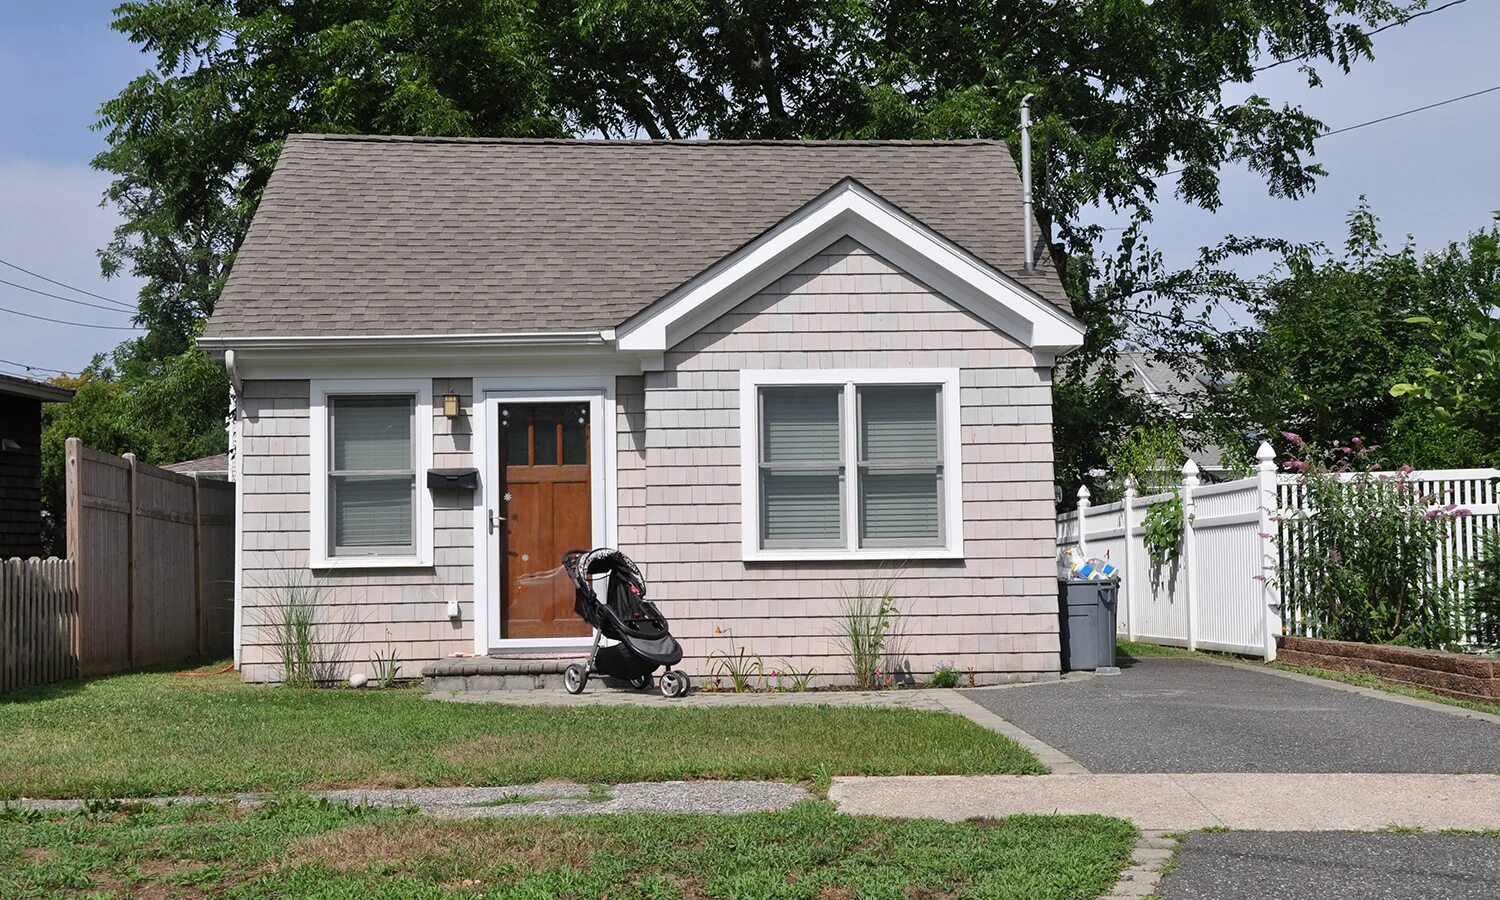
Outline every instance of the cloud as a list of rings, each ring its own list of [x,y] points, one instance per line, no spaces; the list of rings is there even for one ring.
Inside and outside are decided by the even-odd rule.
[[[13,157],[0,159],[0,258],[62,282],[124,302],[133,302],[141,280],[125,276],[107,280],[101,275],[96,252],[107,243],[119,219],[115,211],[98,205],[110,179],[82,164],[53,163]],[[0,312],[0,359],[76,372],[96,353],[109,350],[132,333],[75,327],[34,320]],[[114,314],[45,297],[0,284],[0,306],[59,319],[115,325],[129,325],[129,314]],[[1,278],[90,302],[99,302],[0,266]],[[0,365],[0,371],[16,371],[15,365]]]

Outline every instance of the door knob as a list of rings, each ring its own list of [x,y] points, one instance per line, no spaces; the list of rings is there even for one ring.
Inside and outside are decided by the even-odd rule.
[[[488,510],[488,527],[489,533],[494,533],[499,526],[499,523],[507,521],[506,517],[497,515],[494,510]]]

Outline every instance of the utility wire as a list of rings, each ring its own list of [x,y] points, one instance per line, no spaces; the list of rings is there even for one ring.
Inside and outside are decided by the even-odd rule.
[[[0,264],[60,287],[120,306],[131,310],[135,310],[135,304],[131,304],[120,301],[58,281],[0,258]]]
[[[119,314],[126,314],[134,311],[129,309],[121,309],[71,298],[48,292],[4,279],[0,279],[0,285],[5,285],[23,290],[46,297]]]
[[[1370,37],[1392,28],[1405,25],[1421,17],[1432,15],[1463,3],[1468,0],[1451,0],[1446,4],[1409,15],[1403,16],[1367,32],[1362,32],[1362,36]],[[1306,59],[1313,54],[1313,50],[1299,55],[1280,60],[1254,68],[1253,72],[1258,73],[1284,65]]]
[[[81,374],[58,369],[47,367],[31,365],[17,361],[0,358],[0,364],[16,367],[26,370],[28,373],[35,372],[53,373],[59,375],[74,375]]]
[[[1500,90],[1500,84],[1487,88],[1421,106],[1341,128],[1323,132],[1314,139],[1319,140],[1327,137],[1345,133],[1462,101],[1495,92]],[[1162,178],[1182,173],[1186,168],[1179,168],[1163,173]]]
[[[0,312],[8,313],[32,319],[73,326],[106,330],[140,331],[141,329],[135,326],[119,326],[77,322],[37,315],[0,306]]]

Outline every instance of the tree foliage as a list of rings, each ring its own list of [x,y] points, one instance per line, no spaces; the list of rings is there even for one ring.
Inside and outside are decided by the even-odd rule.
[[[916,3],[899,0],[449,0],[132,0],[117,7],[114,27],[154,57],[153,65],[102,106],[98,124],[110,146],[93,163],[113,178],[106,197],[124,219],[100,257],[106,273],[128,271],[146,280],[138,305],[148,335],[119,356],[123,380],[188,350],[197,325],[211,313],[287,133],[396,133],[420,135],[894,139],[1015,138],[1020,98],[1034,94],[1037,205],[1046,233],[1062,239],[1053,256],[1065,272],[1091,343],[1059,380],[1059,471],[1072,480],[1104,460],[1092,437],[1103,431],[1118,439],[1150,413],[1122,396],[1117,383],[1084,384],[1089,367],[1141,329],[1173,347],[1196,337],[1206,295],[1238,287],[1221,272],[1174,279],[1144,245],[1141,233],[1162,183],[1189,202],[1210,209],[1220,205],[1218,170],[1235,162],[1258,174],[1275,196],[1301,197],[1322,173],[1311,157],[1322,124],[1301,109],[1237,90],[1268,65],[1296,64],[1315,85],[1324,70],[1344,72],[1373,53],[1369,31],[1408,12],[1393,0],[958,0]],[[1099,206],[1126,212],[1134,223],[1113,255],[1096,254],[1103,233],[1082,223],[1080,211]],[[222,392],[196,425],[206,442],[224,409]],[[1068,408],[1069,395],[1089,402]]]
[[[1039,208],[1077,252],[1098,236],[1077,221],[1081,208],[1100,203],[1148,218],[1159,178],[1177,168],[1176,190],[1190,202],[1213,209],[1219,203],[1218,169],[1232,161],[1263,175],[1272,194],[1296,197],[1310,189],[1320,170],[1308,160],[1322,124],[1295,106],[1276,106],[1261,96],[1229,101],[1224,85],[1248,82],[1265,61],[1296,60],[1316,82],[1315,62],[1344,70],[1373,51],[1366,28],[1402,14],[1390,0],[1118,0],[1078,3],[1049,0],[965,0],[921,4],[892,0],[399,0],[327,0],[317,3],[258,0],[136,0],[119,6],[115,27],[155,56],[156,65],[102,107],[100,123],[111,145],[94,163],[115,178],[108,195],[126,217],[103,256],[107,271],[128,269],[149,280],[140,302],[156,357],[182,350],[193,323],[210,313],[286,133],[345,132],[434,135],[773,138],[1014,138],[1020,97],[1035,94]]]
[[[1355,437],[1382,446],[1390,460],[1426,468],[1481,465],[1500,459],[1500,436],[1495,410],[1497,384],[1493,356],[1500,331],[1500,228],[1480,232],[1421,255],[1410,242],[1394,251],[1384,247],[1375,214],[1363,203],[1348,216],[1349,234],[1342,254],[1335,256],[1318,247],[1294,248],[1287,253],[1281,271],[1251,284],[1248,307],[1255,324],[1208,341],[1210,365],[1229,382],[1202,415],[1207,427],[1222,436],[1292,432],[1315,444],[1329,445]]]

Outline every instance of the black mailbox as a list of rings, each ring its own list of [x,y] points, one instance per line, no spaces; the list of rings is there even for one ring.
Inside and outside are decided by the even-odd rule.
[[[446,469],[428,469],[427,474],[427,487],[434,490],[476,490],[478,486],[478,470],[474,468],[448,468]]]

